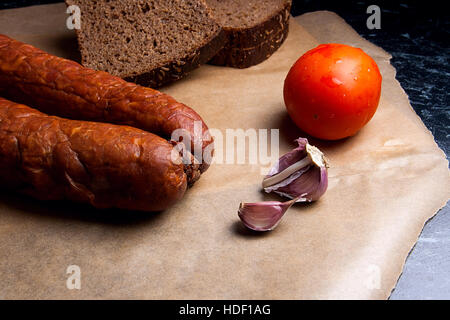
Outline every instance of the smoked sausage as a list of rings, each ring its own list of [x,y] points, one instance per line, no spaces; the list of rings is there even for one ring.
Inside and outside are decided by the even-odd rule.
[[[183,197],[191,177],[186,172],[186,167],[181,160],[181,156],[173,153],[173,144],[154,134],[132,127],[93,122],[70,120],[44,114],[30,107],[0,98],[0,178],[2,185],[42,200],[61,200],[65,199],[90,204],[98,208],[108,208],[112,207],[131,210],[158,211],[166,209]]]
[[[200,171],[203,172],[209,167],[210,157],[205,162],[202,155],[209,145],[208,156],[213,154],[213,140],[209,133],[207,126],[199,115],[192,109],[169,96],[156,90],[131,83],[107,73],[86,68],[73,61],[54,56],[32,46],[15,40],[0,34],[0,95],[14,101],[26,104],[48,114],[72,119],[105,122],[132,126],[156,134],[169,140],[175,130],[182,129],[190,135],[190,144],[185,146],[195,155],[200,165]]]

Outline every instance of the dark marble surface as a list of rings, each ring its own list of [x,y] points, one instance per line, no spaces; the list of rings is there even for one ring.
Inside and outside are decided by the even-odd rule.
[[[408,95],[412,106],[434,136],[437,143],[444,151],[448,158],[450,154],[450,105],[449,101],[450,63],[450,19],[448,11],[442,5],[446,2],[428,1],[346,1],[294,0],[292,14],[297,15],[307,12],[319,10],[327,10],[334,11],[346,20],[360,35],[384,49],[392,55],[392,63],[397,71],[397,78]],[[426,225],[417,243],[411,252],[397,286],[390,299],[450,299],[450,208],[448,204],[432,219]],[[366,10],[369,4],[377,4],[381,9],[381,30],[369,30],[366,25],[367,14]],[[5,0],[0,3],[0,9],[10,8],[34,4],[61,2],[57,0],[21,0],[11,1]]]

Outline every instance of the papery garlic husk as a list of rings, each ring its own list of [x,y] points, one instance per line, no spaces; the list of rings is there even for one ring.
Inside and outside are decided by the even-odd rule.
[[[307,139],[303,138],[296,139],[298,147],[281,157],[277,163],[270,169],[269,174],[263,179],[263,187],[266,193],[274,192],[282,196],[292,199],[297,198],[297,202],[309,202],[317,200],[324,194],[328,186],[328,175],[327,171],[328,165],[323,153],[317,148],[309,144]]]
[[[270,201],[261,202],[257,203],[241,203],[239,209],[238,214],[240,218],[246,227],[255,231],[269,231],[274,229],[278,225],[285,213],[295,202],[295,200],[291,200],[286,202]]]

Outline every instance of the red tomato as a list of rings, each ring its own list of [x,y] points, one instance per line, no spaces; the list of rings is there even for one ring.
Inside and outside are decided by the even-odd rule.
[[[284,98],[287,110],[292,119],[300,129],[314,137],[327,140],[336,140],[354,135],[371,119],[376,111],[380,98],[382,78],[377,65],[373,59],[360,49],[342,44],[322,44],[306,53],[293,65],[286,78],[284,86]]]

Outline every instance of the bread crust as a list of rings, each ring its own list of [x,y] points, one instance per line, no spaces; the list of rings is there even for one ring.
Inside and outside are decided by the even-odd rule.
[[[224,27],[228,40],[224,48],[218,52],[218,54],[211,59],[210,64],[228,66],[238,68],[246,68],[260,63],[268,58],[281,46],[288,34],[291,4],[291,0],[287,0],[279,11],[274,13],[271,17],[253,27],[247,28],[230,28]]]
[[[165,210],[183,197],[187,187],[187,177],[182,163],[177,164],[173,161],[172,146],[169,142],[153,134],[132,127],[84,121],[69,120],[47,115],[29,107],[0,98],[0,177],[3,187],[21,192],[41,200],[69,200],[90,204],[97,208],[117,208],[130,210],[157,211]]]
[[[288,27],[281,30],[279,33],[275,34],[270,38],[256,46],[255,47],[243,49],[239,48],[228,48],[221,51],[213,58],[210,63],[215,65],[228,66],[236,68],[247,68],[259,64],[266,60],[281,47],[287,37],[289,31]]]

